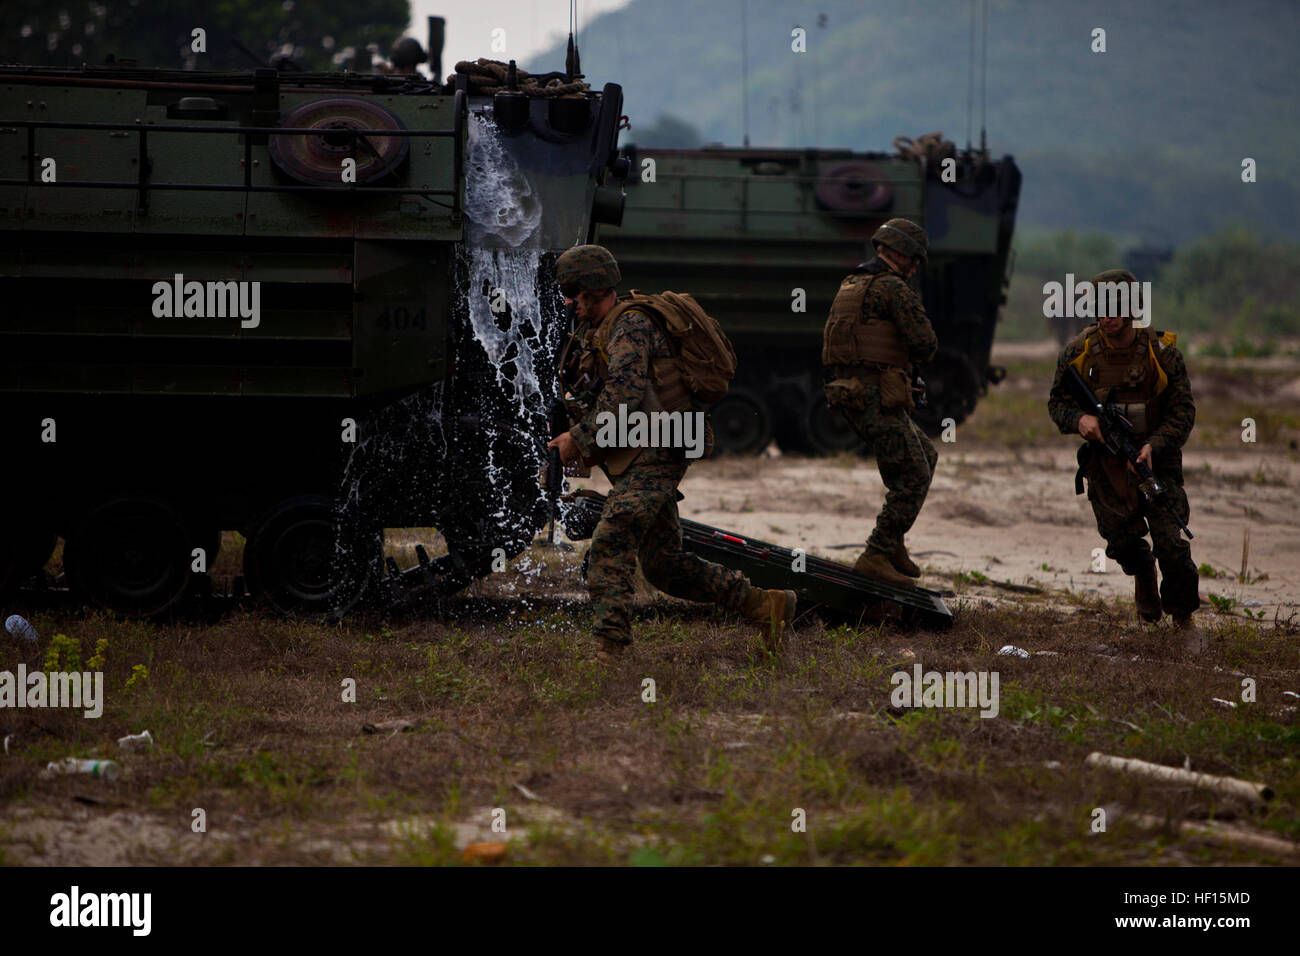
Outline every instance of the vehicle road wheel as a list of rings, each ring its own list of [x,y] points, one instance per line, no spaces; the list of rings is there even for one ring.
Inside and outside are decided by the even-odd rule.
[[[173,608],[185,595],[191,578],[191,535],[180,513],[169,503],[159,499],[140,497],[118,497],[93,507],[70,534],[65,544],[64,561],[66,574],[72,586],[94,605],[131,616],[156,617]]]
[[[340,530],[340,520],[333,501],[321,496],[304,496],[282,500],[264,516],[244,549],[244,573],[249,590],[283,613],[345,613],[360,600],[382,555],[382,532],[365,534],[347,529]]]
[[[759,455],[771,440],[771,417],[762,398],[749,390],[741,388],[732,390],[709,409],[709,416],[714,434],[715,452],[727,452],[743,455]]]
[[[819,392],[810,399],[805,416],[807,442],[815,453],[821,455],[833,455],[841,452],[861,450],[863,446],[861,438],[841,414],[828,406],[824,393]]]
[[[807,439],[807,430],[803,415],[808,402],[808,390],[789,384],[783,384],[767,393],[768,407],[772,410],[773,436],[783,454],[812,454],[813,450]]]

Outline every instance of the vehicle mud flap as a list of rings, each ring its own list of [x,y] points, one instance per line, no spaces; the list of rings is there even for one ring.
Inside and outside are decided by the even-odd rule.
[[[444,601],[487,573],[486,565],[490,564],[491,555],[453,552],[430,559],[422,545],[416,545],[418,564],[402,571],[392,559],[388,559],[386,573],[378,581],[379,600],[386,611],[397,612],[418,609],[427,611],[432,608],[438,615],[442,613]]]

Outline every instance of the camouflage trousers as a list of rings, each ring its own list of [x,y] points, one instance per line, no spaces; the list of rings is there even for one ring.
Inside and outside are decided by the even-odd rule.
[[[683,461],[636,462],[616,478],[594,533],[588,557],[587,579],[596,635],[620,643],[630,643],[630,604],[634,595],[635,570],[638,557],[646,580],[671,596],[701,602],[713,602],[727,610],[740,611],[753,588],[744,575],[683,551],[676,489],[687,468]]]
[[[1126,495],[1115,490],[1110,478],[1102,468],[1099,455],[1095,464],[1084,463],[1084,472],[1088,480],[1088,498],[1096,518],[1098,530],[1107,543],[1105,555],[1120,564],[1124,573],[1131,576],[1147,570],[1157,560],[1161,571],[1160,593],[1164,613],[1177,617],[1192,613],[1199,605],[1199,576],[1190,552],[1190,544],[1182,535],[1174,516],[1162,508],[1154,508],[1131,492]],[[1185,524],[1189,521],[1190,509],[1179,470],[1157,472],[1157,478],[1165,488],[1171,511]],[[1149,532],[1155,553],[1146,538]]]
[[[929,439],[904,409],[884,409],[880,407],[879,386],[868,385],[864,410],[845,410],[852,423],[873,450],[881,476],[887,490],[884,504],[867,543],[868,548],[891,554],[895,551],[913,525],[926,499],[937,462],[937,453]]]

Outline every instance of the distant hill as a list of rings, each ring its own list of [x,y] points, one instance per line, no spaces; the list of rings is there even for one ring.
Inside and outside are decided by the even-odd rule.
[[[1100,229],[1179,244],[1229,222],[1243,223],[1267,235],[1300,238],[1300,138],[1296,89],[1300,52],[1300,5],[1291,0],[1239,0],[1233,3],[1174,0],[1091,0],[1087,5],[1036,0],[993,0],[988,13],[987,131],[991,150],[1015,155],[1026,175],[1020,221],[1034,226]],[[893,137],[941,130],[960,145],[966,141],[970,14],[968,0],[747,0],[750,139],[755,145],[848,147],[889,151]],[[583,69],[592,84],[622,83],[633,128],[630,139],[666,114],[695,127],[706,141],[742,142],[741,0],[634,0],[629,6],[586,23],[579,38]],[[525,64],[532,70],[556,69],[564,60],[559,46]],[[1257,160],[1259,182],[1244,185],[1239,178],[1244,156]],[[808,53],[791,53],[791,28],[806,28]],[[980,86],[977,60],[972,138],[979,139]],[[1091,53],[1092,29],[1106,29],[1107,53]]]

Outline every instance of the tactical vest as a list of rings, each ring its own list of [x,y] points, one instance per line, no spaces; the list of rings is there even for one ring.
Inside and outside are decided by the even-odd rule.
[[[872,285],[884,272],[860,273],[845,277],[832,304],[825,328],[822,362],[825,367],[876,364],[907,369],[909,365],[908,352],[895,323],[886,317],[863,314],[865,298]]]
[[[636,309],[636,304],[628,300],[618,302],[594,328],[580,329],[581,339],[576,356],[572,355],[573,340],[560,361],[565,387],[571,390],[583,389],[582,382],[606,381],[608,376],[608,346],[618,318],[634,309],[650,316],[657,326],[659,321],[647,311]],[[653,388],[643,401],[641,408],[648,411],[689,411],[695,408],[675,357],[651,357],[649,364],[649,377]]]
[[[1161,404],[1158,397],[1168,385],[1168,378],[1157,358],[1157,351],[1176,345],[1176,334],[1139,328],[1132,343],[1127,348],[1118,348],[1107,340],[1095,324],[1085,329],[1076,341],[1082,345],[1082,351],[1071,363],[1088,383],[1098,400],[1114,402],[1133,425],[1137,437],[1145,438],[1159,426]]]
[[[559,367],[562,387],[576,396],[588,393],[600,382],[602,388],[608,377],[608,345],[618,318],[635,306],[629,299],[617,303],[595,327],[582,325],[574,331],[560,358]],[[690,395],[673,357],[652,358],[649,362],[649,382],[638,410],[649,412],[694,410]],[[580,462],[585,470],[599,463],[612,479],[620,475],[642,455],[644,447],[610,449],[594,460]],[[712,451],[713,443],[711,428],[706,426],[706,457]],[[570,407],[571,422],[579,414]]]

